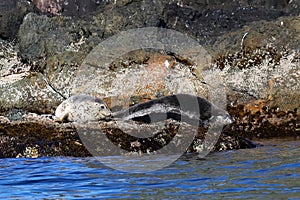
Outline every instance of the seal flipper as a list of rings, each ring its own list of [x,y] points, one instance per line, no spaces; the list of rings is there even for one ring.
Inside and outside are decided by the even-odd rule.
[[[70,122],[69,117],[69,113],[67,113],[61,117],[55,119],[54,121],[60,123],[65,123]]]

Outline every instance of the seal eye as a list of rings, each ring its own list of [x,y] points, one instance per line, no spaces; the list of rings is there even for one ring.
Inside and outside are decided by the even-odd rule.
[[[100,105],[100,109],[104,110],[105,108],[105,106],[104,105]]]

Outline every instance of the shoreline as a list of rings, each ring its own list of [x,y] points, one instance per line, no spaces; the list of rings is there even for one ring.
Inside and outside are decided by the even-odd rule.
[[[89,154],[82,144],[72,125],[55,123],[42,117],[43,114],[52,114],[57,106],[67,97],[73,94],[88,93],[103,99],[111,107],[122,107],[122,101],[132,105],[175,93],[182,93],[192,88],[196,95],[208,99],[218,99],[217,95],[222,96],[223,104],[235,122],[225,129],[215,148],[223,150],[253,147],[250,143],[242,139],[271,138],[300,137],[300,76],[299,72],[300,66],[300,1],[281,2],[273,1],[241,1],[224,3],[218,0],[211,3],[202,3],[196,0],[183,1],[179,4],[173,1],[156,1],[151,3],[143,1],[102,1],[95,6],[95,2],[81,0],[71,4],[51,4],[52,0],[46,1],[53,9],[43,7],[37,1],[13,0],[1,3],[0,34],[0,157],[31,157],[53,155],[70,155],[77,156]],[[100,43],[127,30],[132,30],[144,27],[158,27],[183,33],[199,43],[206,59],[198,65],[188,49],[181,55],[166,51],[139,50],[127,52],[105,67],[101,66],[101,58],[89,55]],[[83,64],[88,56],[92,64],[97,62],[95,72]],[[211,89],[220,85],[226,86],[212,96]],[[126,49],[128,44],[121,42],[118,46]],[[84,80],[79,73],[88,75]],[[192,151],[200,147],[196,145],[190,149]],[[118,97],[117,102],[112,101],[114,97]],[[139,42],[152,42],[145,39]]]
[[[177,122],[173,120],[166,120],[167,126],[162,126],[156,123],[152,125],[144,124],[131,124],[128,129],[129,124],[121,122],[116,125],[115,122],[95,122],[89,123],[83,126],[79,126],[72,123],[57,123],[50,119],[45,118],[38,115],[28,115],[23,122],[15,121],[11,122],[4,118],[0,118],[0,158],[15,157],[29,157],[34,158],[46,156],[67,156],[84,157],[98,154],[103,155],[105,152],[105,148],[110,140],[115,145],[121,147],[114,152],[109,152],[109,155],[114,154],[119,155],[124,150],[128,153],[138,153],[147,154],[147,152],[154,152],[165,146],[167,141],[168,148],[182,152],[201,152],[203,148],[203,144],[207,129],[205,128],[199,128],[196,137],[192,134],[196,128],[185,123]],[[220,151],[244,148],[252,148],[256,145],[250,141],[240,137],[230,136],[221,133],[219,137],[215,139],[216,145],[209,147],[212,151]],[[193,142],[189,143],[186,150],[182,144],[181,137],[173,137],[177,134],[181,135],[183,134],[187,137],[194,137]],[[145,130],[152,133],[152,137],[143,139],[135,136],[137,131]],[[86,129],[90,130],[91,138],[85,136],[85,132],[81,131]],[[181,133],[178,132],[178,127],[180,127]],[[92,145],[84,146],[91,143]]]

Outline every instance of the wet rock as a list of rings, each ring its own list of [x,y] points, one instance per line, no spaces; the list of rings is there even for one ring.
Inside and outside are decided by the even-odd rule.
[[[257,101],[252,101],[245,105],[234,106],[229,108],[228,111],[235,120],[233,124],[228,128],[226,134],[234,136],[239,136],[248,138],[252,139],[263,138],[286,137],[299,137],[300,133],[299,124],[299,114],[297,114],[298,109],[291,110],[287,111],[280,110],[275,107],[268,107],[268,104],[263,100],[255,100]]]
[[[80,16],[89,15],[91,14],[98,9],[104,7],[109,4],[113,2],[112,1],[102,0],[78,0],[74,1],[66,0],[61,0],[62,10],[62,15],[67,16],[73,16],[77,17]]]
[[[198,40],[201,44],[212,45],[218,37],[225,33],[235,31],[252,22],[266,20],[275,20],[279,17],[283,16],[298,15],[299,13],[299,3],[294,2],[290,3],[276,1],[233,1],[229,2],[221,1],[193,1],[187,0],[185,1],[179,1],[166,5],[163,13],[164,15],[163,20],[165,23],[165,27],[179,30],[188,34]]]
[[[43,156],[57,156],[61,155],[70,156],[83,156],[90,155],[86,149],[80,144],[80,141],[74,130],[71,125],[65,124],[60,126],[48,120],[41,120],[40,118],[38,123],[35,119],[29,122],[27,121],[19,122],[21,121],[14,121],[10,123],[0,121],[0,138],[1,142],[0,147],[0,157],[4,158],[7,157],[29,157],[33,158]]]
[[[210,43],[216,39],[216,37],[226,32],[236,30],[251,22],[259,20],[272,20],[285,15],[296,14],[296,11],[292,13],[288,9],[285,13],[280,10],[266,9],[258,3],[248,4],[240,4],[236,2],[225,4],[219,1],[207,3],[199,3],[191,1],[174,2],[162,1],[149,2],[143,1],[118,1],[114,4],[112,1],[107,5],[101,6],[91,15],[80,18],[71,18],[32,16],[26,17],[19,34],[22,54],[27,55],[27,50],[36,52],[34,55],[28,54],[28,58],[37,58],[47,56],[42,50],[46,48],[49,52],[55,53],[60,50],[62,46],[70,45],[70,38],[78,36],[77,41],[83,36],[92,42],[86,48],[93,48],[102,39],[120,31],[139,27],[152,26],[170,28],[186,33],[195,38],[203,43]],[[41,50],[37,48],[30,49],[30,42],[34,42],[37,46],[42,47]],[[33,35],[29,39],[28,35]],[[77,4],[82,1],[76,1]],[[87,4],[90,2],[83,1]],[[79,34],[82,30],[84,33]],[[264,9],[263,11],[258,9]]]
[[[143,124],[128,124],[128,122],[91,122],[85,125],[77,125],[73,123],[60,124],[47,117],[33,114],[24,116],[24,122],[16,121],[10,121],[4,118],[0,118],[0,158],[17,157],[27,157],[34,158],[46,156],[71,156],[82,157],[100,155],[105,155],[107,148],[109,142],[117,146],[109,151],[109,155],[123,155],[125,151],[126,154],[147,153],[155,152],[166,145],[171,149],[179,151],[179,153],[187,152],[200,152],[207,148],[213,151],[218,151],[241,148],[251,148],[255,146],[252,142],[234,137],[221,134],[219,141],[215,149],[213,145],[208,147],[204,141],[206,129],[202,128],[198,129],[197,136],[192,144],[188,149],[184,148],[179,148],[186,141],[182,138],[192,136],[196,129],[190,125],[176,122],[168,119],[162,126],[158,124],[151,125]],[[145,139],[140,136],[139,131],[144,133],[148,131],[152,136]],[[176,133],[181,136],[175,137]]]
[[[271,48],[275,48],[276,52],[273,53],[286,53],[287,50],[294,50],[298,51],[299,47],[299,15],[294,17],[282,17],[269,21],[260,20],[247,25],[237,31],[232,31],[225,34],[217,39],[212,47],[215,52],[220,53],[236,51],[243,50],[246,54],[258,48],[263,48],[271,44]]]

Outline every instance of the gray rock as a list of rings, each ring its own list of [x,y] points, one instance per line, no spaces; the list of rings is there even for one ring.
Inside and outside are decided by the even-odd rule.
[[[216,74],[223,74],[225,82],[230,90],[228,94],[231,103],[244,103],[252,99],[268,99],[271,105],[276,106],[283,110],[292,110],[300,107],[299,101],[295,100],[300,98],[300,81],[296,81],[300,79],[299,71],[300,69],[299,55],[300,43],[300,16],[295,17],[283,17],[270,22],[255,22],[238,31],[232,32],[219,37],[212,49],[215,51],[216,56],[215,63],[222,70],[217,70]]]
[[[14,79],[15,75],[11,75],[7,77],[1,77],[0,92],[1,96],[0,103],[0,112],[6,112],[12,109],[17,108],[24,111],[28,112],[43,113],[54,113],[55,108],[63,99],[60,95],[53,91],[49,86],[42,75],[37,73],[25,73],[27,74],[17,76],[18,78]],[[3,84],[4,78],[8,81]]]
[[[280,60],[281,64],[276,67],[264,68],[273,76],[281,73],[285,57],[289,61],[291,69],[291,74],[287,71],[283,82],[288,82],[288,76],[296,74],[298,65],[297,54],[293,56],[294,61],[289,60],[288,56],[292,55],[292,50],[299,50],[299,17],[278,18],[289,15],[298,15],[300,6],[298,1],[289,2],[285,1],[238,1],[229,3],[220,0],[212,1],[194,1],[190,0],[178,1],[144,1],[124,0],[116,2],[112,1],[99,6],[88,15],[82,13],[81,17],[59,16],[53,16],[29,13],[24,18],[17,35],[19,59],[17,65],[2,64],[1,85],[1,110],[8,110],[14,107],[40,112],[52,112],[58,101],[64,99],[60,96],[68,97],[72,91],[84,92],[73,85],[77,72],[83,61],[92,49],[102,41],[123,30],[147,26],[157,26],[171,28],[186,34],[197,40],[207,48],[214,59],[221,55],[226,56],[228,52],[238,55],[241,49],[241,41],[244,35],[248,33],[243,44],[243,48],[257,49],[264,48],[271,43],[277,54],[271,58],[277,62],[276,55],[285,54],[282,45],[291,52]],[[264,92],[268,87],[269,79],[257,76],[257,70],[262,70],[264,65],[258,65],[245,70],[234,68],[235,63],[226,65],[231,69],[226,72],[225,81],[229,88],[227,92],[231,102],[244,102],[252,98],[267,98]],[[120,61],[115,70],[105,68],[101,73],[97,85],[103,85],[103,91],[99,93],[100,97],[115,95],[111,87],[118,79],[122,78],[123,71],[127,70],[125,74],[133,74],[141,69],[141,65],[148,61],[142,61],[142,55],[136,57],[141,61],[135,62],[133,56],[131,64],[126,62],[127,57]],[[178,58],[172,56],[168,58],[177,60],[174,70],[185,75],[187,82],[195,77],[187,63],[177,62]],[[143,97],[142,93],[135,94],[132,102],[137,102],[147,98],[154,98],[167,94],[160,90],[154,89],[147,95]],[[196,85],[200,95],[207,95],[207,87],[198,81]],[[199,75],[208,76],[211,81],[219,74],[224,72],[213,72],[207,71]],[[24,1],[19,0],[7,4],[7,11]],[[15,78],[14,81],[4,82],[8,77]],[[17,26],[17,21],[13,17],[11,23]],[[258,82],[253,85],[253,78],[259,78]],[[252,56],[244,58],[249,60]],[[281,94],[276,89],[276,94]],[[3,33],[3,37],[9,33]],[[263,75],[266,71],[260,71]]]
[[[33,11],[33,5],[31,4],[26,0],[2,0],[0,3],[0,38],[4,38],[5,39],[9,38],[11,39],[15,37],[18,31],[18,29],[23,20],[24,16],[28,13],[32,11]]]
[[[51,113],[63,98],[51,88],[45,76],[40,73],[32,72],[29,65],[22,63],[20,58],[17,55],[18,50],[11,44],[4,41],[0,40],[0,53],[3,55],[0,55],[0,92],[1,96],[0,101],[0,113],[5,112],[12,116],[11,119],[15,118],[17,117],[13,117],[21,114],[14,115],[14,113],[30,112],[45,113]],[[13,111],[15,108],[16,112]]]

